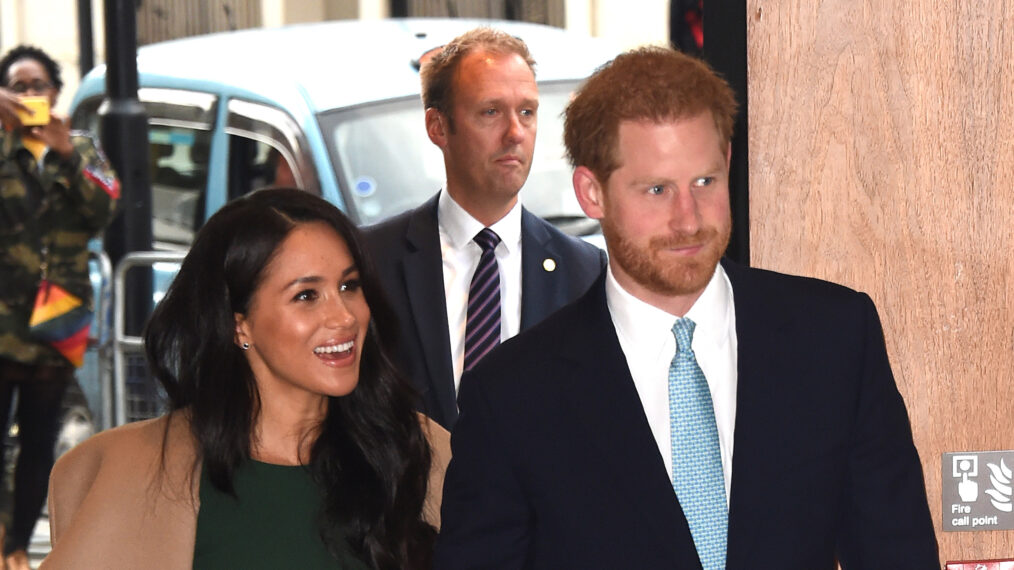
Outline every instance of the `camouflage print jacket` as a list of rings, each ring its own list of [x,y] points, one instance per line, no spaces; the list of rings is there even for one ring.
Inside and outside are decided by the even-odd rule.
[[[29,338],[28,324],[42,272],[43,248],[49,250],[46,258],[48,279],[91,304],[93,295],[89,275],[87,245],[90,239],[100,234],[113,217],[119,195],[119,184],[110,165],[92,136],[76,131],[70,134],[75,151],[68,160],[53,152],[45,153],[40,164],[24,146],[19,133],[0,131],[0,357],[29,364],[68,365],[67,361],[54,348]]]

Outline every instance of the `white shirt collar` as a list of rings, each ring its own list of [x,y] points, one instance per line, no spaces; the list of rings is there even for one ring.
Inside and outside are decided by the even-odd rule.
[[[610,263],[607,269],[606,290],[607,304],[617,333],[643,346],[658,346],[659,350],[669,350],[669,345],[674,344],[671,328],[678,317],[638,299],[627,291],[617,282]],[[698,346],[702,343],[721,345],[728,339],[730,309],[732,301],[731,286],[722,265],[718,264],[715,271],[701,295],[685,315],[696,323],[693,345]]]
[[[438,201],[438,219],[440,225],[453,248],[460,249],[466,246],[485,226],[477,220],[456,202],[445,189],[441,191]],[[521,204],[519,199],[509,212],[490,227],[501,239],[501,243],[506,249],[508,253],[519,251],[521,242]]]

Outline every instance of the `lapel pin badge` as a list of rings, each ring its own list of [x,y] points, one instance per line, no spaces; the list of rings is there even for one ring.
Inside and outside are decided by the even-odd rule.
[[[545,271],[549,272],[553,272],[556,268],[556,261],[550,258],[547,258],[543,260],[542,266]]]

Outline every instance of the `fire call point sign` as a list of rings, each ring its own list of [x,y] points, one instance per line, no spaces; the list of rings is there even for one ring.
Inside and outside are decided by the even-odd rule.
[[[1014,529],[1014,451],[989,451],[985,452],[955,452],[942,454],[942,518],[944,531],[978,531]]]

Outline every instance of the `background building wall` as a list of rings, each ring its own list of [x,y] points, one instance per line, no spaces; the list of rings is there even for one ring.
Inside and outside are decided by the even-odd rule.
[[[206,0],[195,2],[191,0],[147,0],[139,3],[136,11],[137,25],[137,41],[139,46],[185,37],[249,28],[261,27],[261,0],[217,0],[213,2]]]
[[[257,26],[271,27],[297,23],[339,19],[376,19],[390,16],[389,0],[216,0],[144,0],[138,15],[139,44],[194,33]],[[65,86],[56,110],[65,111],[79,82],[77,0],[0,0],[0,51],[5,51],[20,43],[29,43],[44,48],[62,65]],[[623,48],[652,42],[656,44],[668,42],[668,0],[647,0],[636,2],[624,0],[547,0],[546,19],[552,23],[593,36],[611,39]],[[93,26],[96,65],[104,61],[104,0],[92,0]],[[204,7],[208,15],[186,14],[186,4]],[[526,0],[525,6],[538,4],[535,0]],[[414,0],[421,7],[426,5],[425,0]]]
[[[1014,116],[1014,41],[1014,12],[1006,0],[940,4],[935,0],[885,0],[858,2],[819,0],[748,0],[750,214],[752,262],[755,266],[830,279],[869,293],[879,307],[895,376],[909,409],[916,444],[920,452],[943,559],[1001,558],[1014,554],[1014,531],[941,532],[941,454],[948,451],[1014,450],[1010,405],[1014,397],[1014,255],[1014,140],[1009,133]]]
[[[388,0],[258,0],[261,6],[263,25],[267,27],[272,27],[297,23],[341,19],[370,19],[386,16]]]
[[[565,0],[565,27],[570,30],[579,31],[595,37],[607,38],[622,48],[629,48],[647,44],[669,44],[669,0],[640,0],[635,2],[620,0]]]

